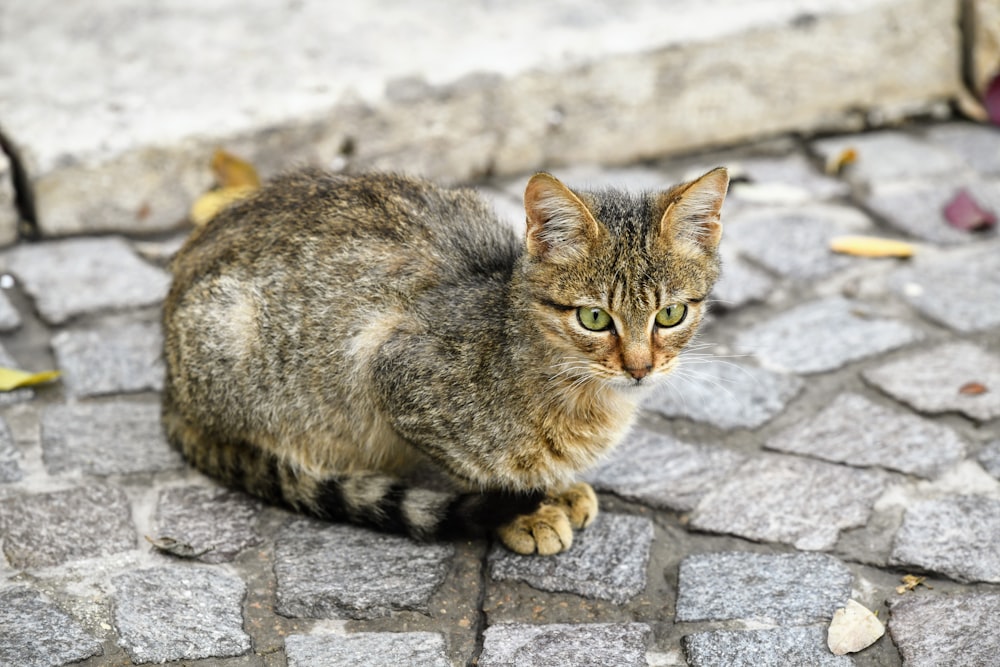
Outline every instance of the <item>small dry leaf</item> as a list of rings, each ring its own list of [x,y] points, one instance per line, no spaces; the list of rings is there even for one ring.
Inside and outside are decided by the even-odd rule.
[[[915,589],[918,585],[923,585],[927,588],[933,588],[925,583],[926,577],[907,574],[900,578],[903,585],[896,587],[896,592],[901,595],[907,592]]]
[[[828,632],[828,646],[832,653],[839,655],[856,652],[868,647],[880,638],[885,633],[885,627],[872,611],[853,600],[848,600],[846,606],[835,611]]]
[[[225,188],[240,187],[245,186],[259,189],[261,183],[259,176],[254,166],[248,162],[221,149],[217,149],[213,155],[211,162],[211,167],[220,187]]]
[[[52,381],[60,376],[60,371],[47,371],[36,373],[31,373],[24,371],[13,369],[0,367],[0,391],[10,391],[16,389],[40,384]]]
[[[200,550],[196,550],[192,545],[179,541],[174,538],[167,536],[163,536],[156,538],[152,538],[148,535],[144,535],[145,539],[155,548],[161,552],[169,554],[181,558],[190,559],[197,558],[213,550],[215,546]]]
[[[826,173],[832,175],[838,175],[843,171],[845,167],[857,161],[858,155],[856,149],[849,147],[844,149],[837,154],[830,157],[825,166]]]
[[[959,393],[965,395],[980,395],[988,392],[988,388],[980,382],[968,382],[960,387]]]
[[[857,235],[847,235],[833,238],[830,242],[830,249],[835,252],[863,257],[894,257],[905,258],[910,257],[915,253],[915,248],[912,244],[891,239]]]
[[[251,195],[257,188],[249,186],[233,186],[209,191],[198,197],[192,205],[189,215],[192,222],[199,227],[204,226],[220,212],[228,206]]]
[[[960,189],[944,208],[943,213],[946,220],[952,227],[965,231],[975,231],[990,228],[996,224],[997,218],[993,213],[982,208],[972,197],[966,189]]]

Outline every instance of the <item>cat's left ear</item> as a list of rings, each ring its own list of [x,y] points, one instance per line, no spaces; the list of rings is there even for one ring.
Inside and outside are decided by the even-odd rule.
[[[677,187],[668,194],[670,202],[660,222],[660,241],[670,245],[679,241],[694,243],[706,252],[714,253],[721,239],[722,229],[720,213],[728,188],[729,178],[726,168],[719,167],[692,181]]]

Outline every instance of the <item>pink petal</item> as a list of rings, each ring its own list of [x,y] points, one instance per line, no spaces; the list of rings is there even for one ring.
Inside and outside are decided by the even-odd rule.
[[[993,226],[997,220],[995,215],[989,211],[982,209],[965,188],[958,191],[951,201],[946,205],[943,212],[946,219],[950,225],[960,230],[969,231],[985,229]]]
[[[983,101],[990,121],[996,125],[1000,125],[1000,74],[996,74],[986,89]]]

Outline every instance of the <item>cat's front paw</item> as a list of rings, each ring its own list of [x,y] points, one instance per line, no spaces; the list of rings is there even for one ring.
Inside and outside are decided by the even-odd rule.
[[[552,555],[566,550],[571,546],[573,538],[570,520],[562,506],[551,504],[542,504],[534,513],[519,516],[509,523],[502,526],[496,532],[505,546],[516,553],[527,555],[536,553],[540,555]]]
[[[545,503],[561,507],[568,518],[573,529],[581,529],[590,525],[598,514],[598,499],[591,485],[585,482],[577,482],[564,491],[553,495],[546,499]]]

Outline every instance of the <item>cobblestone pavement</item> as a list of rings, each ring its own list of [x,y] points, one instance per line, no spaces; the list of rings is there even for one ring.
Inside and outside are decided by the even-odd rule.
[[[163,383],[157,308],[169,284],[164,262],[182,238],[91,237],[16,246],[0,253],[0,269],[16,278],[0,295],[2,365],[64,371],[61,383],[0,395],[0,665],[169,663],[179,665],[693,665],[1000,665],[1000,252],[996,232],[959,232],[946,225],[940,208],[962,186],[992,211],[1000,211],[1000,135],[994,128],[948,123],[805,141],[789,138],[714,154],[619,169],[575,168],[555,172],[573,185],[663,186],[703,167],[727,163],[736,176],[726,211],[726,274],[716,291],[715,312],[681,371],[647,406],[631,436],[589,478],[600,493],[604,512],[566,554],[550,558],[520,557],[484,541],[429,544],[306,519],[224,489],[186,467],[159,432],[157,392]],[[831,614],[851,598],[877,612],[889,630],[875,645],[858,654],[836,657],[825,646]],[[918,251],[910,260],[856,258],[829,253],[828,238],[847,232],[912,239]],[[513,224],[519,214],[520,178],[481,186]],[[205,553],[189,561],[158,553],[143,536],[175,538]],[[821,164],[849,146],[859,158],[837,178],[824,175]],[[909,573],[927,575],[922,585],[899,594],[900,577]]]

